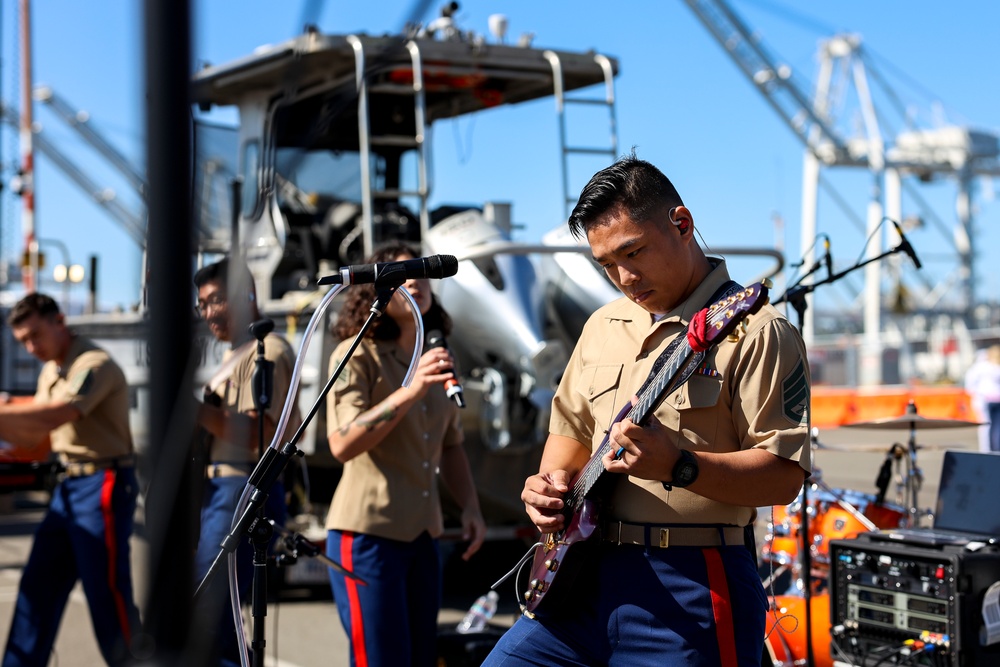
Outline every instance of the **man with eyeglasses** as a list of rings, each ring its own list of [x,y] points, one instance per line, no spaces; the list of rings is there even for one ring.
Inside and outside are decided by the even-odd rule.
[[[129,398],[125,374],[106,352],[69,329],[56,302],[45,294],[31,293],[15,304],[7,320],[15,338],[43,364],[32,403],[0,406],[0,438],[31,449],[48,436],[63,469],[44,518],[37,528],[28,562],[23,570],[2,666],[47,665],[66,604],[77,581],[81,581],[101,654],[110,666],[131,663],[130,644],[139,633],[139,613],[133,599],[129,540],[132,534],[137,495],[133,441],[128,424]]]
[[[253,280],[247,268],[224,259],[196,271],[194,282],[197,292],[196,314],[203,318],[214,338],[230,345],[219,368],[205,387],[205,400],[199,408],[197,420],[204,433],[194,445],[205,450],[194,454],[206,460],[200,534],[195,563],[195,574],[200,582],[220,551],[220,545],[229,533],[239,498],[259,457],[258,449],[271,443],[287,396],[295,361],[294,352],[285,339],[272,332],[263,337],[264,357],[274,370],[270,404],[261,415],[256,408],[253,381],[257,363],[257,343],[248,326],[261,318],[256,302]],[[221,568],[214,576],[198,605],[205,614],[221,614],[220,626],[198,626],[196,632],[208,627],[221,627],[219,639],[212,643],[220,664],[237,666],[240,661],[234,621],[228,600],[228,586],[225,568]],[[236,552],[240,597],[244,597],[251,579],[253,548],[244,538]],[[284,491],[279,481],[269,492],[264,515],[280,525],[285,518]],[[297,407],[286,428],[286,433],[292,433],[301,421]],[[264,421],[264,442],[259,439],[259,419]]]

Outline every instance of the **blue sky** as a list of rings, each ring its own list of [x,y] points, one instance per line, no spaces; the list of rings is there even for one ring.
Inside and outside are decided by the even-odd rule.
[[[709,246],[784,246],[792,263],[800,253],[802,146],[682,1],[605,3],[586,0],[464,2],[457,16],[461,28],[487,34],[487,16],[501,12],[509,18],[508,42],[532,31],[535,46],[584,51],[592,48],[619,59],[617,122],[620,152],[635,146],[639,155],[659,165],[677,185]],[[946,6],[926,0],[904,2],[845,0],[834,3],[793,3],[788,0],[733,0],[732,5],[774,53],[809,87],[816,78],[816,43],[837,32],[858,33],[894,97],[926,128],[946,122],[1000,133],[1000,72],[996,50],[1000,5],[984,0]],[[93,126],[138,164],[143,161],[141,2],[104,0],[89,3],[50,0],[33,4],[34,81],[51,85],[74,106],[89,112]],[[520,240],[534,241],[563,220],[557,121],[551,99],[514,106],[435,126],[434,201],[478,204],[488,200],[512,202]],[[204,0],[196,3],[195,62],[222,63],[247,54],[255,47],[288,39],[300,31],[304,5],[323,7],[315,21],[324,32],[396,32],[414,3],[401,1],[304,3],[287,0]],[[102,308],[137,302],[141,261],[137,246],[126,232],[43,156],[38,157],[36,225],[46,253],[58,258],[59,248],[44,239],[63,241],[74,263],[86,263],[90,255],[100,256],[99,295]],[[872,177],[863,170],[841,168],[824,172],[849,209],[844,212],[828,194],[820,199],[819,230],[829,235],[836,268],[846,268],[863,252],[864,236],[851,217],[864,220]],[[943,281],[958,266],[949,235],[955,224],[955,183],[947,179],[915,187],[938,219],[909,234],[926,267],[918,274],[906,264],[904,283]],[[45,107],[35,104],[45,137],[103,186],[113,186],[124,206],[139,211],[137,195],[103,160]],[[994,183],[984,181],[975,196],[980,298],[995,298],[1000,282],[995,266],[1000,258],[1000,206],[993,198]],[[15,0],[2,0],[2,97],[7,105],[18,106]],[[22,250],[21,202],[5,189],[0,204],[2,257],[13,258]],[[17,136],[5,130],[0,149],[5,184],[18,160]],[[852,290],[841,284],[817,292],[828,304],[848,306]],[[847,105],[843,125],[850,132],[859,125],[856,105]],[[595,138],[607,135],[606,122],[590,119]],[[904,199],[904,214],[919,213],[917,205]],[[589,173],[573,177],[576,191]],[[443,3],[430,3],[429,21]],[[43,278],[42,289],[60,289]],[[895,119],[887,135],[902,128]],[[886,105],[886,118],[900,118]]]

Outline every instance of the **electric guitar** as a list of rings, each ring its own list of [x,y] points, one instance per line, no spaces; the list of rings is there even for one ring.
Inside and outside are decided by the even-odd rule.
[[[636,400],[625,405],[614,419],[615,424],[627,417],[641,426],[665,398],[686,382],[704,359],[707,350],[727,336],[749,315],[757,312],[767,301],[768,285],[757,283],[719,300],[692,317],[687,333],[676,337],[658,358],[648,378],[638,392]],[[563,562],[570,547],[591,537],[597,528],[599,507],[609,480],[613,481],[614,475],[607,475],[601,459],[616,446],[610,443],[610,427],[601,444],[574,478],[564,499],[567,521],[563,530],[545,535],[542,543],[536,547],[528,586],[524,594],[523,608],[532,614],[550,593],[557,575],[565,569]],[[623,453],[620,448],[615,454],[616,459]]]

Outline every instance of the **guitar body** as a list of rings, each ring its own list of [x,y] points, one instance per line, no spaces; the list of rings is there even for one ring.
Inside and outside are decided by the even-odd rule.
[[[547,534],[542,547],[536,549],[531,568],[528,589],[525,595],[525,605],[529,612],[534,612],[555,584],[558,575],[559,587],[556,593],[571,585],[575,572],[583,562],[583,558],[572,558],[569,562],[570,571],[566,572],[565,557],[570,548],[589,539],[598,529],[598,503],[593,500],[585,500],[582,504],[580,510],[572,515],[569,526],[560,532]],[[574,549],[574,556],[579,556]]]
[[[589,540],[599,529],[599,509],[607,488],[613,480],[613,476],[604,474],[603,459],[612,449],[609,428],[600,446],[595,450],[587,463],[574,478],[564,499],[567,524],[563,530],[545,535],[542,544],[535,549],[528,585],[523,595],[523,608],[530,614],[534,614],[559,581],[556,598],[561,597],[561,591],[569,589],[582,561],[577,555],[579,548],[574,550],[567,566],[567,556],[573,547]],[[649,377],[637,393],[637,398],[625,405],[614,418],[612,424],[627,418],[638,424],[643,424],[663,399],[687,381],[705,356],[705,351],[731,332],[746,316],[759,310],[767,301],[767,285],[756,284],[713,304],[693,318],[687,334],[678,335],[658,358]],[[619,450],[613,454],[616,458],[622,454]]]

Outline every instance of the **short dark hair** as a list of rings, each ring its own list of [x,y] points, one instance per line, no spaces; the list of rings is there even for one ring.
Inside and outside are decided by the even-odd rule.
[[[205,265],[194,274],[193,281],[196,288],[200,288],[210,281],[218,281],[221,287],[228,292],[230,272],[230,261],[228,257],[211,264]],[[255,294],[255,288],[253,278],[249,270],[244,264],[240,263],[238,269],[238,286],[242,287],[245,285],[250,294]]]
[[[9,314],[7,321],[9,326],[17,326],[33,315],[50,318],[60,314],[60,309],[56,301],[50,296],[35,292],[27,295],[17,302]]]
[[[612,165],[596,173],[582,190],[579,199],[568,220],[570,231],[577,238],[585,237],[587,231],[599,218],[613,209],[620,208],[635,222],[642,222],[650,219],[654,213],[684,204],[682,199],[669,179],[654,165],[637,157],[634,152],[620,158]]]

